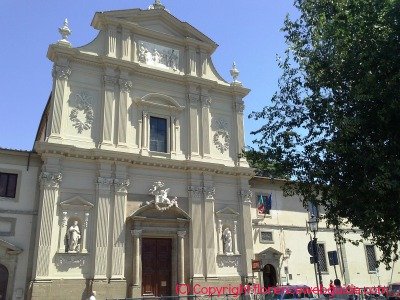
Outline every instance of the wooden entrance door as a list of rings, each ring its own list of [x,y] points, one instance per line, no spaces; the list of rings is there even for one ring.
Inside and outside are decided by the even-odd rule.
[[[171,296],[171,248],[172,244],[170,239],[142,238],[142,296]]]

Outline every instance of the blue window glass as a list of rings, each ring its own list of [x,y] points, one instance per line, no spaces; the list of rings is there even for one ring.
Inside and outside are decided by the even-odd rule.
[[[167,153],[167,120],[163,118],[151,117],[150,118],[150,151],[163,152]]]

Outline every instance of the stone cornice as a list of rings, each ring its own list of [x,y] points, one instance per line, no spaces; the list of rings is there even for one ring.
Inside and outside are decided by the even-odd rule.
[[[232,86],[224,82],[190,75],[185,75],[181,72],[178,74],[174,71],[154,69],[138,62],[134,62],[105,56],[98,56],[83,52],[76,48],[72,48],[62,47],[56,44],[49,45],[47,56],[50,60],[55,62],[59,56],[67,56],[71,64],[72,63],[76,62],[97,66],[102,69],[106,66],[114,68],[118,68],[127,72],[136,72],[143,76],[154,79],[168,81],[180,84],[188,85],[192,84],[197,85],[201,85],[206,88],[219,91],[231,95],[238,95],[244,98],[251,90],[241,86]]]
[[[47,142],[36,142],[35,149],[39,155],[53,155],[70,157],[84,159],[111,161],[123,163],[131,165],[160,168],[167,168],[185,171],[189,170],[203,172],[233,176],[237,176],[248,177],[249,179],[254,176],[254,170],[248,167],[226,166],[221,164],[186,160],[176,160],[161,158],[142,156],[143,155],[126,152],[120,152],[101,149],[84,149],[73,146],[49,143]]]

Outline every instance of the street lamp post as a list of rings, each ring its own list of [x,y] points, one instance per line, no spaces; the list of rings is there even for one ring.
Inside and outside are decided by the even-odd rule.
[[[286,261],[287,266],[285,268],[286,282],[288,286],[289,284],[289,263],[288,261],[291,255],[292,251],[288,248],[286,248],[285,251],[284,261],[285,259]]]
[[[311,217],[309,221],[307,222],[309,227],[310,231],[313,232],[313,241],[312,245],[313,250],[314,262],[316,262],[317,266],[317,270],[319,279],[319,290],[322,289],[323,284],[321,272],[319,259],[318,255],[317,244],[317,239],[316,234],[318,230],[318,222],[319,222],[318,218],[313,215],[311,215]]]

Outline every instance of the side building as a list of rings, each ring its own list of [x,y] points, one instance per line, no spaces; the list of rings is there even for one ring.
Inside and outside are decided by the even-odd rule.
[[[31,276],[33,263],[34,241],[38,209],[37,205],[39,197],[38,178],[41,167],[41,161],[39,156],[28,151],[24,151],[0,148],[0,299],[10,300],[13,299],[26,299],[26,293]]]

